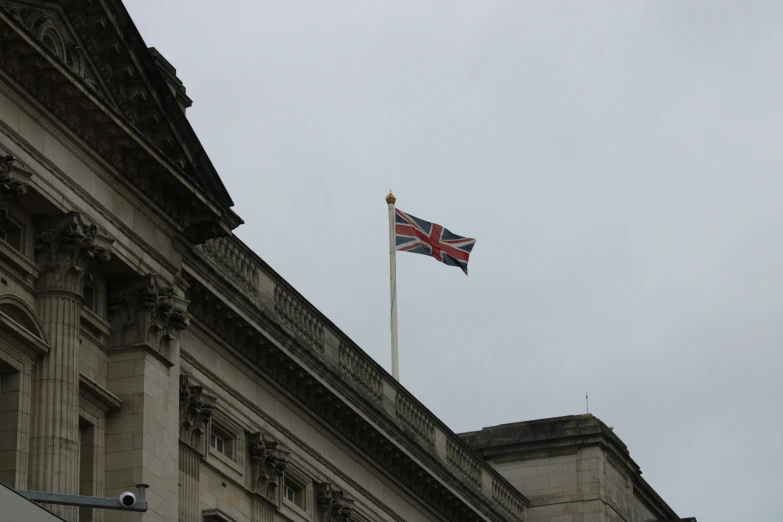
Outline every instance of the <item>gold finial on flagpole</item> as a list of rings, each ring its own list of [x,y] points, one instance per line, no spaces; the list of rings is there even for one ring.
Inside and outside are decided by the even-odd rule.
[[[390,190],[389,194],[385,197],[387,204],[393,204],[396,202],[396,198]]]

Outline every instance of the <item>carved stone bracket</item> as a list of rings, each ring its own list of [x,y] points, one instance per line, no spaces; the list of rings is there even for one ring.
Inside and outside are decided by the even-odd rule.
[[[318,497],[318,503],[321,507],[323,511],[323,522],[350,522],[351,516],[353,509],[354,500],[348,497],[343,491],[339,489],[331,483],[325,483]]]
[[[112,327],[110,346],[116,348],[122,347],[144,345],[155,351],[171,366],[180,332],[188,327],[189,321],[186,301],[176,295],[174,287],[161,284],[157,276],[152,274],[143,277],[113,281],[109,293],[109,320]]]
[[[212,416],[217,398],[189,375],[181,374],[180,379],[180,395],[179,399],[180,415],[180,440],[192,447],[202,455],[206,453],[204,434],[206,433],[206,426]]]
[[[41,220],[36,225],[36,260],[40,268],[38,283],[39,290],[53,290],[69,292],[81,296],[86,265],[90,261],[108,261],[113,239],[100,233],[96,225],[87,221],[80,212],[70,212],[66,214]]]
[[[13,200],[19,198],[25,194],[28,189],[28,185],[27,181],[18,179],[12,175],[12,167],[15,160],[10,154],[5,156],[0,156],[0,218],[8,213],[7,209],[2,207],[2,202]],[[29,174],[23,173],[29,180]]]
[[[262,431],[252,436],[249,446],[249,453],[252,464],[255,483],[257,492],[271,500],[274,496],[275,489],[279,486],[280,480],[287,466],[289,452],[283,450],[278,441],[273,440]]]

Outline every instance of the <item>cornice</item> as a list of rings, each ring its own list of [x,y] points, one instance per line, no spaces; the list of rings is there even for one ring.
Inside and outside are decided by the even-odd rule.
[[[181,356],[183,360],[204,375],[218,386],[229,393],[231,397],[257,416],[289,442],[288,447],[307,457],[329,471],[330,474],[360,493],[367,499],[372,499],[374,505],[381,507],[389,517],[398,522],[409,522],[399,516],[386,505],[383,499],[378,498],[363,486],[354,480],[333,462],[329,461],[320,453],[312,449],[307,443],[246,397],[192,355],[183,350]],[[405,487],[375,462],[365,459],[362,451],[351,442],[345,439],[326,424],[321,424],[320,431],[330,442],[339,445],[352,457],[361,461],[380,475],[385,477],[397,495],[410,501],[420,509],[445,522],[453,522],[442,518],[440,514],[433,512],[431,507],[423,503],[409,492],[405,491]],[[252,365],[251,361],[245,361],[249,364],[238,365],[237,368],[276,395],[284,397],[288,402],[287,406],[294,411],[299,410],[303,413],[307,412],[307,407],[280,387]],[[199,330],[205,331],[195,320],[190,332],[197,335]],[[242,489],[249,493],[249,489],[243,485]]]
[[[205,300],[233,307],[231,325],[210,324],[210,328],[218,334],[223,331],[234,333],[249,328],[261,332],[265,342],[261,344],[241,336],[228,343],[289,390],[303,386],[296,383],[303,378],[304,387],[312,375],[338,403],[338,427],[353,410],[367,429],[382,435],[385,444],[393,444],[388,450],[400,453],[389,464],[397,470],[400,458],[423,469],[440,470],[431,474],[432,479],[483,517],[498,518],[498,496],[514,500],[505,504],[517,506],[514,514],[506,513],[504,506],[502,517],[521,518],[524,507],[530,502],[495,470],[481,460],[468,445],[425,408],[341,332],[332,330],[320,323],[321,314],[272,271],[267,271],[264,263],[255,264],[256,268],[275,285],[273,289],[257,287],[255,296],[246,296],[243,286],[233,281],[225,265],[236,266],[239,251],[252,262],[258,257],[237,240],[238,249],[213,249],[209,257],[202,254],[186,257],[182,271],[201,283],[192,287],[193,315],[199,319],[201,298],[196,295],[206,291],[212,295]],[[382,379],[380,389],[386,393],[379,400],[367,393],[364,384],[347,379],[341,348],[365,362],[368,371]],[[309,313],[328,333],[324,339],[323,348],[313,346],[312,338],[299,333],[311,329]],[[281,315],[280,289],[288,296],[284,306],[293,308],[292,318],[306,323],[293,329]],[[276,370],[290,364],[307,372],[291,382]],[[434,445],[434,427],[445,436],[447,448]],[[307,406],[330,423],[330,415],[317,406]],[[380,459],[371,447],[361,448],[370,459]],[[210,284],[218,278],[233,283],[227,286]],[[207,313],[204,319],[222,315],[214,310]],[[216,257],[223,260],[224,266],[216,267]],[[235,268],[237,273],[247,273],[246,268]],[[422,488],[405,484],[415,492]],[[474,478],[477,470],[481,478]],[[273,291],[274,299],[268,296]]]
[[[40,356],[47,354],[49,350],[49,345],[45,341],[28,330],[21,325],[4,312],[0,310],[0,331],[6,332],[17,339],[16,345],[21,347],[33,362]]]
[[[417,443],[415,437],[401,429],[385,409],[364,399],[339,376],[339,370],[323,364],[309,351],[303,349],[283,329],[265,330],[257,321],[253,328],[260,329],[267,342],[265,350],[274,350],[265,358],[269,363],[264,363],[245,349],[242,353],[258,371],[281,387],[280,392],[293,396],[305,410],[315,414],[341,437],[350,440],[366,458],[402,481],[408,489],[418,495],[437,490],[444,494],[457,497],[443,504],[437,504],[435,497],[424,499],[425,505],[434,506],[437,512],[457,508],[460,514],[445,515],[447,519],[454,516],[473,521],[467,511],[459,511],[460,506],[481,520],[498,520],[505,517],[491,512],[496,509],[480,497],[476,498],[477,492],[460,480],[434,456],[432,450]],[[411,473],[427,474],[429,487],[410,485]],[[279,368],[288,368],[289,362],[283,362],[283,358],[293,364],[289,370],[298,375],[294,381],[288,381],[287,373],[280,373]],[[303,390],[317,388],[323,391],[313,391],[319,398],[315,404]],[[290,354],[297,352],[310,355],[304,360]],[[511,486],[507,486],[512,495],[521,495]],[[239,330],[238,325],[232,325],[227,331]],[[209,325],[209,331],[215,332],[221,329]],[[200,313],[192,310],[195,319],[199,320]],[[197,297],[191,297],[194,306],[198,306]]]
[[[224,235],[230,230],[233,219],[224,206],[217,204],[203,187],[197,186],[185,172],[186,161],[176,139],[171,139],[171,129],[158,136],[162,128],[154,124],[142,132],[132,122],[138,110],[152,110],[151,119],[158,122],[160,110],[137,100],[129,104],[125,86],[119,87],[113,83],[120,74],[126,74],[135,66],[129,63],[115,64],[122,73],[107,69],[81,22],[83,17],[100,18],[106,14],[86,11],[102,9],[102,3],[74,1],[63,11],[56,7],[40,8],[61,12],[76,26],[83,45],[92,59],[100,62],[98,69],[109,86],[122,114],[81,78],[45,48],[16,20],[0,2],[0,23],[11,29],[0,33],[0,66],[21,88],[44,106],[143,192],[146,198],[152,201],[173,218],[181,233],[195,240]],[[128,87],[137,94],[143,85]],[[118,44],[117,49],[121,54],[125,52],[125,46]],[[157,136],[159,141],[156,145],[150,141]]]
[[[122,404],[122,400],[118,397],[82,373],[79,374],[79,389],[80,395],[92,405],[104,413],[115,410],[120,408]]]
[[[471,438],[471,445],[483,458],[501,462],[505,460],[516,460],[522,455],[526,458],[535,458],[545,455],[551,455],[553,451],[562,452],[572,452],[585,447],[599,447],[605,451],[606,458],[625,473],[630,479],[635,488],[641,490],[650,509],[664,517],[671,517],[677,520],[677,515],[644,479],[640,467],[631,457],[626,445],[614,432],[615,431],[593,415],[581,415],[564,418],[542,419],[535,421],[518,423],[521,429],[523,425],[534,429],[534,425],[554,424],[560,422],[578,422],[579,426],[570,426],[560,432],[566,435],[555,436],[551,433],[514,440],[509,433],[494,439],[491,434],[493,429],[501,429],[514,430],[516,425],[503,425],[478,431],[460,434],[461,438]]]
[[[14,144],[48,171],[56,175],[58,180],[89,204],[90,208],[95,210],[104,219],[119,230],[134,243],[143,247],[144,252],[172,274],[176,274],[179,268],[160,253],[150,244],[142,238],[131,228],[94,198],[85,188],[78,184],[67,175],[55,164],[39,151],[32,147],[14,130],[7,126],[4,121],[0,121],[0,129]],[[128,184],[118,175],[111,179],[101,176],[99,169],[90,168],[104,181],[116,188],[121,188],[128,191],[123,195],[132,196],[130,201],[136,209],[149,208],[153,212],[145,213],[146,217],[170,235],[176,235],[176,226],[174,221],[156,208],[147,204],[148,200],[134,188]],[[53,204],[67,211],[75,207],[75,202],[70,202],[70,207],[63,206],[66,197],[43,176],[35,171],[30,188],[49,200]],[[37,184],[43,184],[52,192],[60,196],[57,201],[51,200],[51,196],[45,191],[40,190]],[[110,166],[104,165],[107,170],[112,171]],[[33,273],[37,278],[37,269]]]

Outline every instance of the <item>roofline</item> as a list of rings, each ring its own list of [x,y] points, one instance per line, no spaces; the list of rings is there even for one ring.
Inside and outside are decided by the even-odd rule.
[[[217,189],[219,193],[207,195],[214,199],[226,210],[234,206],[234,202],[196,134],[170,89],[162,73],[154,62],[151,54],[143,38],[134,23],[122,0],[107,0],[106,4],[113,12],[122,35],[133,51],[143,50],[143,52],[134,52],[134,56],[139,60],[139,64],[166,111],[166,116],[170,118],[173,127],[172,131],[180,135],[192,156],[195,168],[203,170]]]
[[[605,445],[621,455],[628,467],[635,471],[633,477],[634,485],[658,504],[666,516],[671,517],[675,521],[683,520],[690,522],[691,518],[680,519],[673,509],[667,504],[642,476],[642,471],[636,462],[630,457],[630,453],[626,445],[614,432],[611,428],[597,417],[591,414],[581,414],[532,420],[486,427],[479,430],[458,434],[478,453],[487,458],[513,452],[516,447],[522,446],[529,450],[542,449],[553,446],[559,442],[569,444],[576,444],[588,437],[603,439]],[[587,420],[594,419],[597,423],[597,428],[593,433],[580,428],[577,433],[560,437],[545,437],[494,444],[489,442],[482,445],[476,440],[478,435],[483,432],[489,432],[501,428],[511,428],[515,426],[534,426],[538,424],[551,424],[573,420]],[[468,441],[473,437],[473,445]],[[495,456],[493,450],[499,450]]]

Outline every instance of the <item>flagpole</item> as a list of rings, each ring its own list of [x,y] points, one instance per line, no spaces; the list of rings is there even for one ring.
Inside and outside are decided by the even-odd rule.
[[[386,198],[389,214],[389,231],[390,277],[391,311],[391,332],[392,366],[392,377],[399,382],[398,353],[397,322],[397,305],[396,282],[396,242],[395,219],[395,206],[396,198],[390,191]]]

